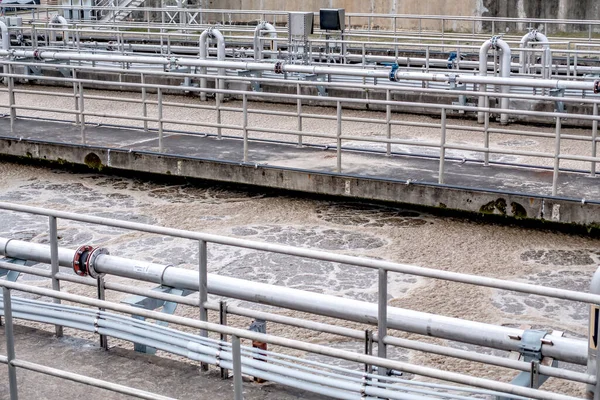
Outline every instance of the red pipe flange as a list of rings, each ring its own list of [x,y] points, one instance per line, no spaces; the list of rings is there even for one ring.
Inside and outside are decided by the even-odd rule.
[[[80,276],[88,276],[88,271],[87,262],[89,255],[94,249],[91,245],[83,245],[78,248],[75,253],[73,260],[73,269],[76,274]]]

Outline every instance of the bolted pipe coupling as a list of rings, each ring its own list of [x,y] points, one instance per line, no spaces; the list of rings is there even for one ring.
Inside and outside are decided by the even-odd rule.
[[[593,91],[595,94],[600,93],[600,80],[596,80],[594,83],[594,89]]]
[[[276,63],[274,67],[274,72],[277,74],[282,74],[283,72],[283,63],[280,61]]]
[[[93,278],[97,278],[102,275],[95,270],[95,261],[99,255],[109,254],[108,250],[104,248],[95,248],[89,245],[81,245],[76,251],[74,256],[72,265],[74,271],[77,275],[82,277],[89,276]]]

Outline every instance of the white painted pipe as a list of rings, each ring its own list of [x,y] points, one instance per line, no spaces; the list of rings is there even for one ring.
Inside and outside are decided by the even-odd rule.
[[[62,16],[61,16],[57,14],[51,18],[49,25],[52,28],[56,27],[54,26],[59,26],[63,28],[63,40],[64,44],[69,42],[68,31],[68,23],[66,19]],[[52,41],[56,41],[56,33],[53,29],[50,33],[51,42]]]
[[[275,40],[277,37],[277,33],[275,27],[271,24],[267,22],[262,22],[258,24],[254,32],[254,60],[259,61],[263,59],[262,54],[264,42],[260,38],[264,35],[268,35],[271,39],[271,58],[276,60],[277,56],[277,41]]]
[[[217,44],[217,60],[222,62],[225,61],[225,39],[221,32],[215,28],[209,28],[201,33],[199,41],[199,56],[200,60],[208,60],[208,40],[216,40]],[[225,88],[225,81],[219,78],[215,86],[219,89],[224,90]],[[206,90],[207,84],[206,78],[201,78],[201,88]],[[219,66],[218,75],[223,76],[225,75],[225,67]],[[206,101],[206,92],[201,92],[201,100]],[[200,70],[200,74],[206,74],[206,67],[202,66]],[[223,101],[223,94],[218,92],[219,101]]]
[[[520,48],[523,49],[527,48],[529,43],[533,41],[538,42],[542,45],[543,49],[542,63],[542,75],[544,79],[549,79],[551,76],[553,61],[548,38],[543,34],[535,30],[534,30],[524,35],[520,42]],[[526,72],[527,56],[526,51],[520,51],[519,58],[519,63],[520,67],[519,71],[522,75]]]
[[[479,60],[480,64],[479,71],[480,76],[487,76],[487,57],[489,49],[492,48],[499,50],[501,53],[500,76],[503,78],[510,78],[511,70],[511,50],[507,43],[501,39],[497,38],[493,38],[485,42],[480,49]],[[508,109],[509,105],[509,98],[506,97],[501,99],[501,109]],[[482,108],[486,106],[485,96],[480,96],[478,102],[479,107]],[[478,112],[478,123],[484,123],[485,116],[485,112]],[[501,116],[501,124],[508,124],[508,114],[504,113]],[[510,89],[510,86],[504,85],[500,87],[502,93],[509,93]],[[486,92],[487,88],[487,84],[480,84],[479,88],[480,92]]]
[[[7,26],[4,22],[0,21],[0,27],[1,45],[1,49],[7,51],[11,50],[10,49],[10,37]],[[8,65],[4,65],[3,68],[3,72],[4,74],[8,74]],[[8,85],[8,77],[4,77],[3,80],[4,85]]]
[[[378,304],[369,303],[278,286],[209,274],[208,279],[208,291],[212,294],[263,304],[363,323],[377,324]],[[388,307],[388,328],[509,351],[518,351],[521,342],[510,337],[520,337],[523,333],[522,329],[510,328],[420,312],[392,307]],[[98,255],[93,268],[98,272],[184,289],[197,291],[199,286],[198,272],[190,270],[107,255]],[[547,335],[552,344],[542,346],[543,355],[564,361],[585,365],[588,359],[587,352],[587,341]],[[45,245],[0,238],[0,255],[46,263],[50,263],[50,247]],[[75,250],[59,248],[59,265],[71,268]]]

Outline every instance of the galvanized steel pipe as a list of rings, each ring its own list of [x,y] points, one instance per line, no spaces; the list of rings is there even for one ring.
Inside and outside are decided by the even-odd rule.
[[[209,274],[208,279],[208,292],[216,295],[280,307],[364,323],[377,324],[378,305],[359,301],[255,282]],[[510,351],[519,351],[521,341],[510,338],[522,336],[524,330],[475,322],[392,307],[388,307],[388,328]],[[98,272],[160,284],[183,289],[198,290],[198,272],[190,270],[107,255],[99,255],[96,259],[94,267]],[[585,365],[587,361],[587,345],[585,341],[547,335],[553,345],[543,345],[542,350],[544,355],[560,360]],[[50,263],[50,246],[0,238],[0,255],[46,263]],[[63,248],[59,248],[59,264],[71,268],[75,251]]]

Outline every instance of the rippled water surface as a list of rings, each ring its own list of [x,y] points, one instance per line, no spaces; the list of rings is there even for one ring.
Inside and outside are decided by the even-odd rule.
[[[245,239],[310,248],[453,271],[477,274],[580,291],[588,290],[590,279],[600,261],[600,248],[597,240],[581,236],[472,222],[380,205],[301,198],[236,188],[175,182],[160,182],[94,174],[78,174],[57,170],[0,163],[0,201],[23,204],[98,216],[237,237]],[[389,294],[391,305],[450,316],[503,325],[527,325],[564,330],[570,335],[586,335],[587,307],[581,304],[503,291],[444,282],[408,275],[391,273]],[[377,300],[377,271],[355,267],[219,245],[209,245],[209,272],[234,277],[372,302]],[[107,247],[114,255],[195,269],[198,261],[198,245],[192,241],[59,220],[60,245],[71,248],[84,244]],[[48,242],[47,218],[38,216],[0,211],[0,236],[42,243]],[[436,363],[434,359],[400,352],[397,357],[425,363]],[[338,341],[336,347],[345,348],[353,342]]]

